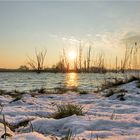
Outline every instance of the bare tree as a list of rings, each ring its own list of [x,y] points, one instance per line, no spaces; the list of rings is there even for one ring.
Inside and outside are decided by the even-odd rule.
[[[22,71],[28,71],[30,69],[25,65],[21,65],[18,69]]]
[[[131,61],[130,57],[131,59],[130,55],[131,57],[130,53],[131,55],[133,51],[133,47],[130,49],[132,50],[130,50],[128,45],[126,41],[126,46],[125,51],[124,58],[122,62],[121,71],[124,72],[124,70],[125,70],[128,63],[128,61],[130,66],[131,64],[130,65]]]
[[[101,55],[100,53],[97,61],[97,64],[98,72],[103,72],[105,70],[104,61],[104,56],[101,52]]]
[[[81,73],[82,67],[82,46],[80,41],[79,50],[79,69]]]
[[[35,54],[36,58],[35,60],[29,57],[28,58],[28,65],[34,70],[38,73],[40,73],[44,68],[44,63],[47,51],[46,52],[46,48],[45,50],[38,52],[35,50]]]
[[[118,70],[118,57],[116,55],[116,61],[115,59],[116,63],[116,74]]]
[[[63,57],[62,55],[64,62],[64,68],[65,70],[64,71],[68,72],[69,70],[69,63],[68,59],[66,55],[65,49],[63,47]]]
[[[138,62],[139,58],[139,46],[137,42],[135,42],[134,45],[135,48],[133,52],[133,69],[136,69],[134,70],[138,69],[139,65],[139,60]]]
[[[89,45],[87,57],[87,69],[89,72],[90,67],[91,55],[91,45]]]
[[[137,69],[138,65],[138,54],[139,50],[138,52],[139,46],[138,47],[137,43],[136,41],[134,44],[128,44],[126,41],[126,47],[124,56],[124,60],[123,60],[121,68],[123,73],[124,71],[124,70],[129,68],[130,70],[132,67],[133,71],[135,69]],[[133,64],[133,68],[132,66]],[[130,46],[131,45],[133,46]]]
[[[85,58],[84,60],[84,70],[86,73],[87,69],[87,63]]]
[[[59,61],[59,62],[56,64],[55,69],[60,72],[64,72],[65,66],[64,65],[64,61],[61,57]]]

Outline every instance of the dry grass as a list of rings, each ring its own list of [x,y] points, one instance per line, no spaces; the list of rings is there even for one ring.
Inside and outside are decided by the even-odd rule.
[[[140,83],[137,83],[137,88],[140,88]]]
[[[125,93],[121,93],[117,95],[117,98],[121,101],[125,101],[125,97],[124,99],[125,95]]]
[[[67,117],[74,115],[79,115],[80,116],[84,115],[83,108],[81,105],[73,104],[67,104],[65,105],[57,105],[57,109],[56,112],[55,112],[48,117],[50,117],[55,119],[59,119]]]
[[[115,94],[113,90],[114,89],[110,89],[106,95],[105,93],[105,97],[109,97]]]
[[[135,81],[140,81],[140,77],[138,76],[131,76],[130,78],[125,81],[129,82],[127,83]]]
[[[79,94],[83,95],[84,94],[89,94],[89,92],[87,91],[81,90],[83,91],[79,91]]]
[[[140,81],[140,77],[136,76],[138,77],[134,76],[130,76],[132,77],[124,79],[119,79],[115,78],[114,81],[107,81],[106,79],[101,88],[102,89],[100,89],[95,92],[99,92],[109,88],[112,88],[117,87],[121,85],[126,84],[130,82],[136,81]]]

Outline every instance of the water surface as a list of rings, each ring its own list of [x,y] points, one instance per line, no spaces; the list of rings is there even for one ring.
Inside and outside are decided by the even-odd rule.
[[[111,73],[102,74],[92,73],[71,73],[65,74],[67,73],[43,73],[39,74],[33,73],[15,72],[1,72],[0,75],[0,89],[9,91],[14,90],[24,91],[25,90],[29,90],[41,88],[51,89],[63,86],[70,88],[76,87],[80,89],[89,90],[95,89],[96,87],[101,85],[105,80],[111,80],[116,77],[119,78],[124,78],[126,75],[119,73],[121,74]]]

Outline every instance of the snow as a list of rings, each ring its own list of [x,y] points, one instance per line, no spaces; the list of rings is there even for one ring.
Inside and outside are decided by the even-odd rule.
[[[102,138],[108,140],[140,140],[140,93],[140,89],[136,87],[137,82],[136,81],[111,89],[115,91],[115,94],[109,97],[104,96],[108,90],[106,90],[100,93],[91,93],[83,95],[73,92],[68,92],[64,94],[45,94],[32,96],[29,94],[24,94],[20,100],[11,103],[11,97],[4,96],[0,96],[0,101],[2,101],[4,105],[3,109],[2,114],[5,114],[6,122],[13,126],[18,126],[15,131],[16,131],[12,139],[15,140],[49,140],[51,135],[57,136],[59,139],[66,136],[70,130],[74,136],[80,139],[89,139],[94,138],[92,139]],[[47,118],[48,116],[56,110],[56,105],[66,104],[68,103],[79,104],[83,106],[85,114],[84,116],[77,116],[75,115],[60,119]],[[124,94],[124,101],[120,101],[117,97],[121,90]],[[30,121],[24,126],[18,124],[25,121]],[[31,132],[31,127],[32,127],[34,132]],[[1,124],[0,127],[1,130]]]
[[[4,126],[1,122],[0,124],[0,138],[5,134],[4,127]],[[6,128],[6,133],[12,136],[15,134],[7,127]]]
[[[43,135],[36,132],[33,132],[31,133],[19,134],[13,137],[12,140],[52,140],[51,137],[44,137]]]
[[[84,132],[85,131],[101,131],[106,130],[107,133],[112,130],[115,133],[115,131],[120,130],[123,132],[116,132],[118,134],[124,134],[125,131],[125,133],[130,134],[130,132],[129,133],[126,132],[129,131],[131,131],[134,129],[132,128],[137,129],[137,132],[140,132],[140,122],[138,123],[134,121],[131,122],[123,120],[119,121],[119,120],[114,121],[114,120],[101,119],[85,120],[86,119],[78,116],[74,116],[76,115],[65,118],[57,120],[51,119],[37,119],[33,121],[32,122],[33,127],[35,131],[45,134],[45,133],[52,134],[56,134],[61,137],[66,135],[70,129],[73,133],[74,134],[79,134]],[[107,134],[104,131],[103,135]],[[134,133],[137,134],[138,136],[138,133]]]

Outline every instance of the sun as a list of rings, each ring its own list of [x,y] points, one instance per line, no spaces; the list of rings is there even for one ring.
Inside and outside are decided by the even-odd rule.
[[[74,60],[76,57],[76,52],[74,51],[70,51],[68,54],[69,59]]]

